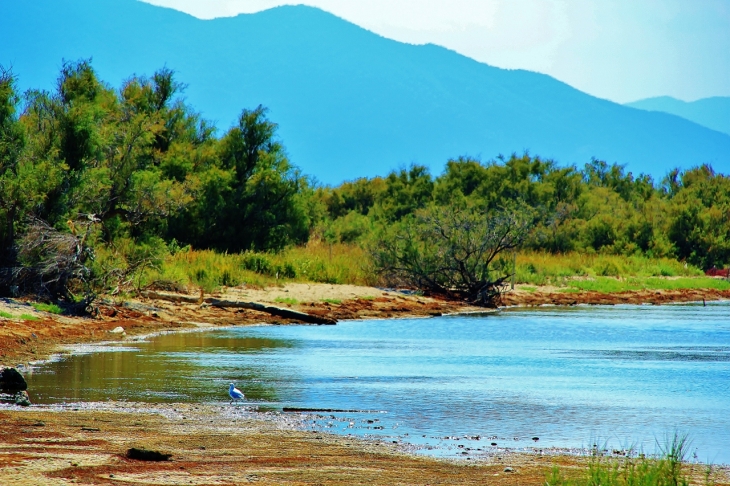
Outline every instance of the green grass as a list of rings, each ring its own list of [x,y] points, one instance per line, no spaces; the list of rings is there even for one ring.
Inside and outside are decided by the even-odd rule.
[[[369,258],[366,251],[355,245],[340,244],[330,245],[315,241],[304,246],[287,249],[278,253],[258,252],[245,252],[238,254],[223,254],[207,250],[193,251],[181,251],[166,258],[160,268],[149,270],[140,280],[140,288],[155,283],[175,288],[196,287],[211,292],[225,286],[232,287],[243,285],[262,287],[288,282],[316,282],[338,284],[373,285],[376,281],[369,268]]]
[[[594,291],[604,293],[612,293],[628,291],[649,290],[705,289],[730,290],[730,282],[709,277],[682,277],[673,279],[652,277],[633,277],[620,279],[608,277],[596,277],[591,279],[579,280],[573,280],[566,282],[568,288],[563,290],[575,289],[575,291]]]
[[[584,253],[553,254],[542,252],[522,252],[517,255],[516,274],[516,282],[522,284],[563,286],[577,277],[614,277],[618,278],[633,277],[695,277],[704,275],[700,269],[674,260],[663,258],[659,259],[640,256],[627,256],[592,254]],[[495,268],[509,274],[512,269],[511,259],[506,256],[496,263]]]
[[[586,470],[576,473],[572,471],[567,473],[556,466],[546,475],[545,486],[683,486],[691,484],[689,478],[683,471],[683,462],[688,446],[687,437],[675,434],[668,445],[664,447],[661,456],[657,458],[648,458],[643,455],[636,456],[630,453],[625,457],[618,458],[606,457],[598,453],[593,454]],[[710,482],[708,473],[705,482]]]
[[[339,305],[343,302],[341,300],[337,299],[322,299],[322,303],[323,302],[331,304]]]
[[[291,298],[287,298],[279,297],[275,299],[275,302],[280,303],[291,305],[295,305],[300,304],[298,300]]]
[[[367,251],[354,244],[328,244],[314,240],[304,246],[286,249],[278,253],[260,252],[245,252],[238,254],[224,254],[206,250],[179,251],[167,257],[159,268],[149,270],[137,281],[140,289],[154,283],[164,288],[185,289],[195,292],[200,288],[207,292],[213,292],[223,287],[247,286],[264,287],[292,282],[316,282],[336,284],[375,285],[379,281],[372,269],[370,257]],[[730,284],[719,279],[707,278],[700,269],[671,259],[580,253],[558,254],[526,251],[517,254],[516,283],[526,285],[523,289],[529,292],[541,285],[556,286],[567,292],[588,290],[609,293],[631,290],[690,289],[730,289]],[[512,255],[506,255],[493,263],[494,274],[502,275],[512,272]]]
[[[48,312],[54,314],[62,314],[63,310],[57,305],[53,304],[35,303],[31,303],[32,307],[39,311]]]
[[[529,286],[523,286],[518,289],[523,291],[530,292],[535,292],[537,289],[537,287]]]
[[[31,315],[33,314],[24,313],[19,316],[14,315],[4,311],[0,311],[0,317],[8,319],[20,319],[30,321],[36,321],[40,320],[37,316]]]

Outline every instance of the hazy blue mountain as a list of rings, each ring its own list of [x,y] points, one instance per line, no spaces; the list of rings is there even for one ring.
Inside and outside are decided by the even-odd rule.
[[[466,154],[490,159],[501,153],[529,151],[565,164],[583,164],[593,157],[626,164],[634,173],[645,172],[661,177],[673,166],[687,167],[707,162],[724,172],[730,172],[730,137],[675,116],[630,108],[585,94],[546,75],[526,71],[496,69],[435,45],[416,46],[385,39],[325,12],[309,7],[281,7],[256,14],[202,21],[182,13],[130,0],[0,0],[0,64],[13,67],[23,87],[53,87],[63,59],[93,58],[93,64],[102,78],[117,86],[132,73],[149,75],[164,65],[176,70],[187,85],[186,99],[222,130],[227,129],[244,107],[267,106],[293,162],[325,183],[335,183],[360,176],[382,174],[412,162],[423,163],[439,174],[448,158]]]
[[[628,106],[645,110],[663,112],[673,114],[684,118],[704,126],[730,135],[730,97],[713,97],[697,100],[693,102],[687,102],[668,96],[649,98],[625,104]]]

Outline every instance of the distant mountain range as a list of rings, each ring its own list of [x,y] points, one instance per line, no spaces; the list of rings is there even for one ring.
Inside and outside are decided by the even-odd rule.
[[[101,78],[117,86],[133,73],[150,75],[164,65],[177,71],[178,79],[188,84],[186,100],[225,131],[244,107],[268,106],[293,163],[325,183],[335,183],[361,176],[383,175],[395,168],[415,162],[429,166],[439,174],[448,158],[466,154],[490,159],[499,154],[528,151],[567,164],[583,165],[593,157],[626,165],[633,173],[646,172],[660,178],[675,166],[687,167],[708,162],[724,173],[730,172],[730,136],[673,115],[632,108],[588,95],[544,74],[495,68],[434,45],[410,45],[383,38],[326,12],[303,6],[277,8],[255,14],[204,21],[179,12],[131,0],[0,0],[0,64],[13,67],[22,87],[52,88],[63,60],[91,58]]]
[[[662,96],[645,99],[626,104],[626,106],[652,111],[663,112],[679,116],[704,126],[730,135],[730,97],[714,97],[702,99],[692,102],[687,102],[668,96]]]

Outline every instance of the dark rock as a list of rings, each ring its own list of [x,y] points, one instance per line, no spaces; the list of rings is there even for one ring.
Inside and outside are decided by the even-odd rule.
[[[15,391],[23,391],[27,390],[27,383],[19,372],[14,368],[0,368],[0,390]]]
[[[20,391],[15,395],[14,399],[14,403],[17,405],[22,406],[30,406],[31,404],[28,394],[26,391]]]
[[[536,442],[539,441],[539,437],[532,437],[532,440]]]
[[[164,454],[157,451],[147,450],[145,449],[131,448],[126,452],[126,457],[130,459],[140,460],[147,461],[155,461],[159,462],[164,461],[169,461],[172,456],[171,454]]]
[[[514,469],[511,467],[505,467],[503,471],[506,473],[510,473],[514,472]]]

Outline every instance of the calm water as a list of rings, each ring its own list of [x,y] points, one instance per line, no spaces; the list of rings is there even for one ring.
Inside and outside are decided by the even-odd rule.
[[[278,410],[285,406],[370,411],[315,415],[316,426],[338,433],[379,436],[457,454],[468,448],[487,450],[494,441],[501,447],[579,447],[605,443],[609,448],[634,446],[653,453],[656,441],[676,431],[689,433],[698,460],[730,464],[730,304],[712,305],[581,307],[507,311],[495,316],[345,322],[335,326],[266,326],[160,336],[148,342],[128,343],[105,352],[92,352],[45,365],[28,377],[30,393],[37,403],[110,400],[219,402],[227,399],[227,384],[233,380],[250,400],[249,405]]]

